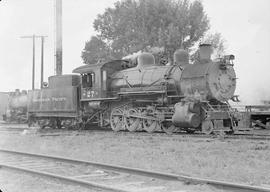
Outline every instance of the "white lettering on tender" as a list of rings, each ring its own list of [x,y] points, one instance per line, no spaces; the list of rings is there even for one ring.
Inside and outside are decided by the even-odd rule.
[[[53,97],[52,98],[51,97],[52,101],[66,101],[66,98],[64,97],[57,98]]]
[[[50,97],[52,98],[35,98],[34,97],[33,102],[52,102],[50,101],[57,102],[66,101],[67,100],[66,97],[57,97],[59,98],[55,97]]]

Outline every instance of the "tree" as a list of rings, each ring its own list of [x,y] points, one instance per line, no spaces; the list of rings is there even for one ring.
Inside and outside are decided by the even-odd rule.
[[[170,61],[175,50],[181,47],[181,48],[188,49],[201,39],[209,28],[209,21],[204,11],[203,6],[200,0],[191,1],[187,0],[123,0],[115,3],[113,8],[107,8],[103,14],[98,15],[93,24],[101,41],[105,43],[111,54],[115,58],[121,58],[126,55],[131,54],[140,50],[145,51],[149,49],[149,47],[158,47],[162,48]],[[86,46],[85,50],[88,50]]]
[[[88,41],[86,42],[84,50],[83,49],[81,58],[82,57],[85,64],[93,64],[97,63],[100,59],[109,59],[109,50],[107,47],[106,43],[102,41],[99,37],[95,36],[92,36],[90,41]]]

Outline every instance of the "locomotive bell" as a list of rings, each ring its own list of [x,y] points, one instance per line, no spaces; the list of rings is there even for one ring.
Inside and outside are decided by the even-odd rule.
[[[143,53],[139,55],[138,58],[138,68],[142,68],[146,66],[151,66],[155,64],[155,60],[154,56],[150,53]]]
[[[199,55],[200,61],[204,61],[207,62],[211,61],[212,48],[211,44],[200,44],[199,47]]]
[[[179,49],[175,51],[174,56],[174,63],[177,65],[184,66],[188,64],[189,64],[189,56],[188,52],[182,49]]]

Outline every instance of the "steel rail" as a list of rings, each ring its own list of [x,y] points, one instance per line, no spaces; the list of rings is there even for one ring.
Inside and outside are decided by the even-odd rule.
[[[133,133],[127,132],[123,132],[121,133],[134,134],[139,133],[141,137],[142,136],[152,136],[156,134],[163,137],[176,137],[181,136],[185,137],[204,138],[208,138],[212,139],[219,138],[219,136],[217,135],[207,135],[199,133],[190,134],[183,132],[176,132],[170,135],[167,134],[162,132],[155,132],[151,134],[142,132],[131,132]],[[255,133],[238,133],[231,135],[225,134],[227,135],[221,136],[225,139],[241,139],[260,140],[270,140],[270,134],[265,134],[259,133],[261,134]],[[32,129],[28,127],[24,127],[20,128],[16,127],[0,127],[0,131],[3,132],[21,132],[25,130],[30,131],[38,131],[38,133],[40,129]],[[54,132],[54,131],[58,133],[63,131],[63,130],[52,129],[50,130],[44,130],[43,134],[44,133],[49,132]],[[113,131],[106,128],[105,128],[97,130],[100,132],[108,132]],[[83,131],[77,130],[64,130],[64,131],[75,131],[81,132]],[[88,131],[88,129],[83,130],[86,131]]]
[[[23,152],[19,151],[11,151],[3,149],[0,149],[0,152],[10,153],[12,154],[23,155],[42,158],[55,160],[72,163],[82,164],[89,165],[111,170],[133,174],[141,175],[165,180],[181,181],[186,183],[205,184],[210,185],[227,190],[239,190],[243,191],[266,192],[270,192],[270,188],[267,188],[259,186],[255,186],[243,184],[228,182],[221,181],[209,179],[205,179],[196,177],[189,176],[186,174],[180,174],[182,175],[165,173],[161,172],[151,171],[140,169],[114,165],[110,164],[106,164],[95,162],[76,159],[69,159],[64,157],[58,156],[54,156],[38,154],[28,153]],[[80,180],[70,178],[52,174],[42,173],[43,175],[47,174],[48,176],[65,180],[90,186],[99,187],[103,187],[99,184],[95,183],[88,184],[90,183]],[[4,165],[0,165],[4,167],[13,169],[17,169],[16,167]],[[24,171],[40,174],[31,170],[27,170],[20,168],[23,172]],[[126,191],[121,189],[110,189],[116,191]],[[111,188],[110,186],[106,186],[107,189]]]
[[[152,133],[137,132],[141,136],[147,137],[148,136],[155,136],[155,134],[162,138],[198,138],[213,139],[217,139],[221,138],[226,140],[231,139],[238,139],[257,140],[270,140],[270,135],[254,134],[243,134],[225,135],[221,137],[217,135],[208,135],[197,133],[193,134],[183,133],[174,133],[170,135],[167,134],[162,132],[163,133],[158,132]],[[76,130],[46,130],[39,132],[38,130],[26,128],[0,128],[0,132],[4,132],[19,133],[23,132],[24,130],[29,131],[38,131],[34,133],[36,133],[45,134],[40,136],[46,136],[46,132],[47,133],[57,133],[59,137],[62,132],[62,135],[67,135],[66,132],[71,131],[78,131],[78,133],[85,133],[82,131]],[[109,132],[112,130],[98,130],[98,132]],[[126,132],[122,132],[122,133],[129,134],[136,134],[136,132]],[[52,136],[53,135],[49,134],[48,136]],[[89,131],[87,129],[83,131]]]
[[[67,177],[59,175],[46,172],[37,171],[16,166],[4,165],[6,164],[0,164],[0,167],[8,169],[16,170],[33,174],[57,179],[72,183],[82,185],[88,187],[98,188],[101,189],[118,192],[130,192],[130,191],[106,185],[97,183],[95,182],[83,181],[85,180],[76,179],[71,177]]]
[[[148,136],[158,136],[161,138],[175,138],[173,139],[182,138],[200,138],[211,139],[215,139],[222,138],[226,140],[227,139],[241,139],[258,140],[270,140],[270,134],[266,135],[258,134],[242,134],[226,135],[222,136],[211,134],[212,135],[208,135],[200,133],[195,133],[191,134],[183,132],[176,132],[172,134],[168,134],[161,132],[148,133],[144,132],[121,132],[128,135],[129,134],[138,134],[141,136],[147,137]]]
[[[162,138],[170,139],[173,138],[175,139],[180,138],[178,139],[185,138],[198,138],[213,139],[217,139],[221,137],[218,135],[208,135],[199,133],[195,133],[191,134],[183,132],[178,132],[171,134],[167,134],[163,132],[156,132],[152,133],[142,132],[135,132],[123,131],[119,131],[121,132],[117,132],[117,134],[129,135],[129,134],[141,136],[146,137],[151,137],[156,136]],[[259,140],[270,140],[270,134],[266,135],[258,134],[236,134],[234,135],[226,135],[222,136],[225,140],[228,139],[240,139]],[[112,130],[108,130],[102,129],[104,130],[91,130],[91,131],[95,131],[95,133],[101,132],[100,133],[106,132],[110,132]],[[82,130],[84,131],[88,131],[90,130],[85,129],[87,130]]]
[[[270,135],[259,135],[243,134],[227,135],[221,136],[221,137],[218,135],[213,135],[197,134],[175,134],[171,135],[175,138],[175,137],[180,136],[194,138],[198,138],[215,139],[222,138],[226,140],[231,139],[239,139],[256,140],[270,140]]]

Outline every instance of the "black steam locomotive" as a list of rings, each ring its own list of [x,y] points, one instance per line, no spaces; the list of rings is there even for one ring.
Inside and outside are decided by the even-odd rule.
[[[156,63],[153,55],[146,53],[139,55],[137,59],[137,66],[133,67],[129,67],[129,62],[124,60],[116,60],[108,62],[102,62],[91,65],[84,65],[73,70],[73,73],[77,73],[80,75],[72,75],[50,76],[48,87],[40,90],[30,91],[28,95],[28,118],[30,124],[37,123],[42,127],[83,127],[87,124],[92,123],[97,123],[100,127],[109,126],[115,131],[126,130],[133,131],[144,130],[148,132],[158,131],[162,130],[169,133],[179,130],[184,130],[188,132],[192,132],[199,130],[207,134],[217,130],[228,131],[233,131],[237,125],[238,120],[228,102],[230,99],[235,100],[236,77],[233,65],[234,56],[231,55],[215,61],[211,61],[211,45],[207,44],[201,44],[199,52],[199,59],[193,64],[189,64],[189,54],[183,50],[176,51],[174,55],[174,63],[170,65],[161,65]]]
[[[7,122],[10,123],[26,123],[27,121],[27,104],[28,102],[27,91],[25,90],[20,91],[19,89],[16,89],[15,92],[11,92],[1,93],[0,97],[1,101],[1,105],[0,103],[1,109],[2,119]]]

